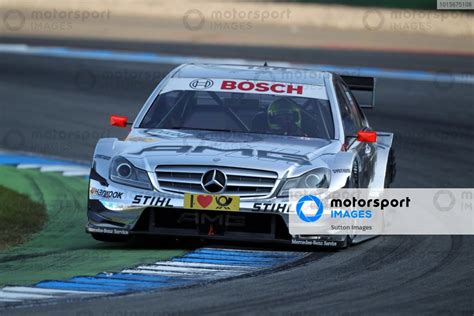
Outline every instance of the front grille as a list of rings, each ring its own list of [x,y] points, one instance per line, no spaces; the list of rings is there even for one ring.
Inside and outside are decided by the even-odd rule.
[[[223,194],[234,195],[245,197],[256,197],[267,196],[272,190],[277,179],[277,173],[269,171],[265,171],[243,168],[204,166],[163,165],[156,168],[157,179],[161,190],[176,193],[206,193],[201,184],[202,175],[209,170],[218,169],[227,175],[227,185]]]

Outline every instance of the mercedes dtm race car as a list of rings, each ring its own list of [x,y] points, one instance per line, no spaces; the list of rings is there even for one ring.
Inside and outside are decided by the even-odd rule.
[[[364,91],[372,94],[367,106],[373,106],[375,82],[373,78],[340,76],[334,73],[262,66],[206,65],[186,64],[175,68],[158,84],[132,124],[126,117],[111,115],[111,125],[125,127],[130,124],[132,129],[124,141],[113,138],[100,139],[96,147],[90,175],[87,230],[95,239],[106,241],[124,240],[133,235],[155,235],[168,237],[268,242],[344,247],[361,239],[342,235],[320,236],[290,236],[288,228],[289,190],[293,188],[384,188],[391,183],[395,174],[395,162],[392,148],[392,134],[372,131],[354,95]]]

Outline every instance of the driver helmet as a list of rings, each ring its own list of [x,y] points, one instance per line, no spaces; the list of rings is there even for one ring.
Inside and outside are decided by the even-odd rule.
[[[290,132],[296,130],[300,130],[302,126],[302,119],[301,110],[298,105],[291,101],[286,98],[281,98],[272,102],[267,109],[267,115],[269,128],[273,130],[282,130],[286,132]]]

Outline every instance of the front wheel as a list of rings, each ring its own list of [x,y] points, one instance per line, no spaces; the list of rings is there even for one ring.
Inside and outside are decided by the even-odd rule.
[[[386,169],[384,185],[385,188],[389,188],[389,187],[394,180],[395,179],[396,171],[396,167],[395,152],[393,148],[391,148],[389,152],[388,160]]]
[[[359,165],[356,159],[353,164],[350,177],[347,179],[346,184],[344,188],[359,188],[360,184],[359,177]]]
[[[353,238],[356,236],[354,235],[346,235],[345,239],[342,245],[338,248],[343,249],[350,247],[352,244]]]
[[[347,180],[345,187],[347,189],[351,188],[349,189],[359,188],[360,186],[359,169],[359,165],[356,159],[353,164],[350,177]],[[347,235],[344,241],[344,242],[340,248],[346,248],[350,247],[356,235]]]

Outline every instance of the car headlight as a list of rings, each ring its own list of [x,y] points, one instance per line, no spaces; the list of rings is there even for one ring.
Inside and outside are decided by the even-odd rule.
[[[297,188],[301,189],[324,188],[329,188],[331,174],[330,170],[326,168],[318,168],[306,173],[299,177],[295,178],[290,178],[286,180],[283,186],[278,193],[278,197],[288,197],[290,189]]]
[[[127,185],[150,190],[153,188],[150,182],[148,175],[146,171],[135,167],[126,159],[118,155],[112,162],[110,168],[110,179],[114,182]]]

